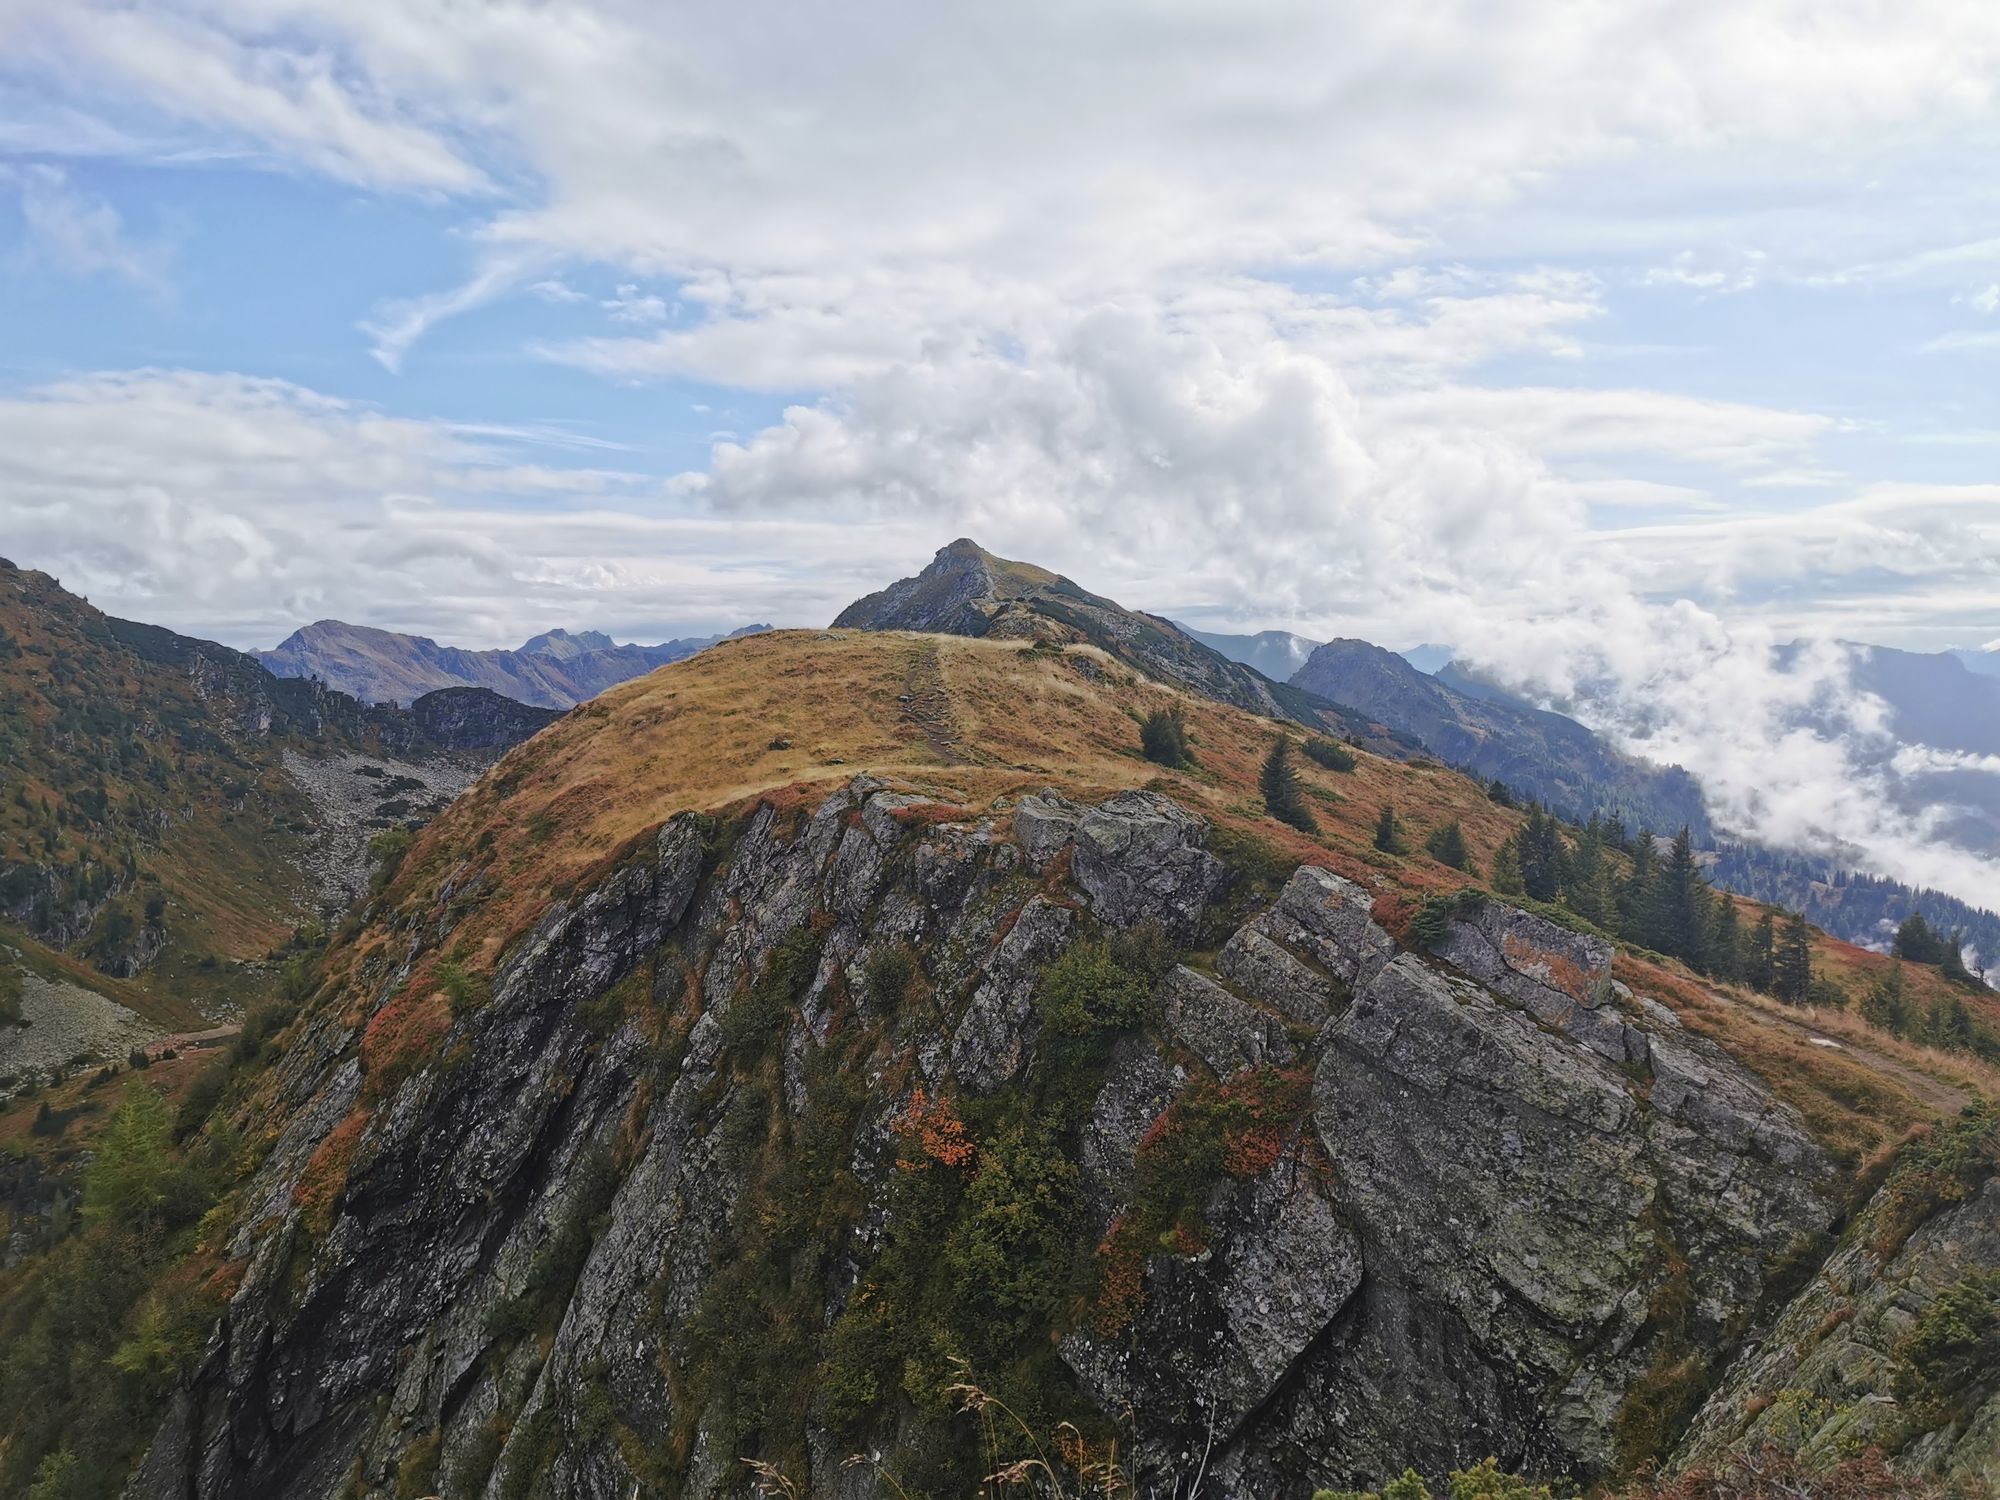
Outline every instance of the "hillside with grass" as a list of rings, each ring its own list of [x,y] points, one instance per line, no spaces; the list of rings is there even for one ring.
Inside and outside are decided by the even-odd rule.
[[[1675,881],[1646,845],[1515,805],[1454,770],[1375,754],[1142,673],[1122,654],[1075,640],[841,629],[745,637],[608,691],[511,753],[393,855],[346,924],[296,951],[289,997],[224,1058],[164,1097],[149,1069],[58,1103],[102,1112],[104,1141],[69,1211],[37,1186],[36,1255],[0,1276],[0,1488],[149,1496],[930,1495],[1175,1492],[1200,1472],[1227,1495],[1376,1490],[1411,1466],[1437,1486],[1490,1453],[1524,1500],[1542,1483],[1630,1486],[1658,1463],[1725,1469],[1770,1436],[1798,1472],[1879,1392],[1912,1395],[1868,1429],[1899,1495],[1988,1465],[2000,1383],[1980,1356],[1944,1371],[1928,1357],[1978,1283],[1987,1217],[2000,1226],[1999,1074],[1978,1048],[1934,1047],[1873,1025],[1861,1000],[1895,973],[1913,1004],[1944,998],[1936,976],[1796,928],[1806,989],[1745,971],[1764,912]],[[1776,1326],[1813,1359],[1830,1334],[1801,1308],[1823,1266],[1847,1279],[1873,1372],[1857,1387],[1833,1352],[1792,1429],[1744,1425],[1778,1398],[1735,1354]],[[1940,1242],[1960,1247],[1902,1288],[1920,1309],[1915,1333],[1872,1301],[1875,1275]],[[1968,1026],[2000,1023],[1974,994]]]
[[[908,630],[1094,646],[1121,663],[1160,681],[1256,713],[1281,718],[1357,741],[1388,754],[1417,754],[1422,746],[1413,738],[1302,687],[1275,680],[1205,644],[1168,619],[1130,610],[1037,565],[998,558],[967,538],[941,548],[927,569],[851,604],[834,622],[836,628]]]
[[[241,652],[104,615],[45,575],[0,561],[0,937],[42,956],[37,962],[86,969],[91,987],[107,981],[119,998],[165,1024],[192,1022],[194,994],[239,1001],[259,989],[230,966],[272,951],[309,910],[308,854],[321,825],[314,801],[285,769],[286,752],[314,757],[342,754],[430,757],[459,753],[488,758],[555,716],[468,689],[434,696],[410,710],[369,709],[316,683],[280,681]]]

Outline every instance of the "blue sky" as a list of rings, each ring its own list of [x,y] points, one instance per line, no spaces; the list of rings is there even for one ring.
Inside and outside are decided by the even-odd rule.
[[[648,639],[758,620],[814,625],[962,533],[1202,627],[1447,642],[1528,692],[1577,703],[1634,748],[1688,764],[1739,823],[1794,840],[1825,835],[1951,880],[1914,829],[1836,796],[1842,746],[1793,742],[1773,704],[1844,689],[1838,652],[1807,682],[1774,680],[1774,641],[1847,638],[1934,649],[2000,640],[2000,178],[2000,9],[1982,0],[1680,0],[1024,5],[1000,13],[881,0],[861,7],[428,0],[0,0],[0,552],[54,572],[107,608],[250,647],[327,615],[488,646],[559,624]],[[1854,698],[1851,734],[1880,733]]]

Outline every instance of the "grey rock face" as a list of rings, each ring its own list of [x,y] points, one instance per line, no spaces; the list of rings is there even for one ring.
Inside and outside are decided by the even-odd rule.
[[[1106,1410],[1132,1410],[1137,1424],[1143,1470],[1154,1480],[1189,1470],[1205,1448],[1228,1453],[1248,1420],[1267,1401],[1352,1296],[1363,1277],[1360,1241],[1341,1221],[1319,1178],[1287,1156],[1257,1178],[1225,1188],[1211,1207],[1212,1244],[1195,1256],[1157,1255],[1147,1265],[1144,1308],[1129,1329],[1107,1338],[1085,1325],[1064,1341],[1063,1355]]]
[[[1609,955],[1518,911],[1489,912],[1491,941],[1466,953],[1519,999],[1411,955],[1393,958],[1358,889],[1321,871],[1302,871],[1279,904],[1238,931],[1220,966],[1232,984],[1272,1004],[1318,998],[1317,1015],[1331,1014],[1349,974],[1354,996],[1319,1039],[1309,1132],[1326,1165],[1323,1177],[1294,1170],[1282,1203],[1251,1194],[1214,1205],[1215,1241],[1196,1257],[1163,1251],[1147,1261],[1144,1310],[1124,1338],[1073,1331],[1063,1353],[1107,1411],[1132,1403],[1148,1460],[1185,1474],[1204,1450],[1220,1494],[1303,1494],[1318,1484],[1374,1484],[1411,1462],[1436,1474],[1492,1453],[1517,1466],[1590,1475],[1610,1468],[1619,1411],[1660,1361],[1727,1347],[1762,1294],[1767,1269],[1835,1216],[1834,1169],[1797,1120],[1726,1056],[1638,1005],[1621,1006],[1604,982]],[[1185,970],[1166,984],[1161,1015],[1168,1031],[1223,1074],[1246,1064],[1263,1011]],[[1545,1013],[1548,982],[1569,972],[1537,955],[1570,953],[1583,983],[1607,1026],[1628,1027],[1646,1042],[1637,1064],[1607,1058]],[[1113,1065],[1094,1125],[1095,1184],[1115,1198],[1122,1174],[1104,1162],[1135,1136],[1102,1127],[1161,1095],[1140,1066]],[[1284,1311],[1251,1330],[1241,1320],[1268,1308]]]
[[[1162,1018],[1170,1034],[1198,1055],[1219,1079],[1227,1079],[1245,1068],[1291,1062],[1294,1052],[1278,1019],[1231,994],[1226,988],[1183,966],[1177,966],[1168,976],[1162,991]]]
[[[986,978],[975,993],[951,1040],[951,1071],[962,1084],[976,1092],[989,1092],[1020,1076],[1028,1064],[1037,1027],[1032,1006],[1033,981],[1042,968],[1067,946],[1073,934],[1074,913],[1037,896],[1029,901],[996,952]]]
[[[1352,993],[1368,983],[1394,953],[1394,942],[1371,918],[1372,897],[1356,883],[1317,867],[1303,866],[1293,876],[1271,908],[1237,931],[1217,959],[1218,972],[1242,991],[1268,1003],[1301,1024],[1320,1025]]]
[[[1790,1303],[1759,1345],[1738,1361],[1698,1413],[1675,1456],[1675,1468],[1716,1464],[1733,1446],[1754,1445],[1765,1436],[1793,1441],[1802,1435],[1807,1452],[1828,1457],[1879,1445],[1906,1468],[1959,1480],[1989,1480],[2000,1471],[2000,1370],[1988,1370],[1983,1401],[1975,1388],[1968,1409],[1946,1420],[1897,1400],[1895,1376],[1906,1361],[1898,1346],[1939,1295],[1964,1280],[2000,1269],[2000,1177],[1990,1177],[1972,1197],[1934,1214],[1884,1264],[1872,1248],[1872,1230],[1887,1202],[1884,1197]]]
[[[1040,976],[1091,926],[1155,921],[1193,932],[1220,878],[1198,822],[1161,797],[1131,793],[1089,808],[1037,793],[1016,805],[1013,842],[981,822],[906,829],[893,814],[913,796],[863,779],[795,822],[753,814],[712,872],[704,822],[681,817],[596,889],[548,913],[495,977],[491,1002],[454,1022],[431,1062],[399,1081],[369,1080],[356,1057],[361,1030],[332,1010],[302,1021],[272,1080],[287,1123],[243,1197],[229,1248],[248,1268],[199,1370],[175,1401],[126,1493],[138,1500],[390,1496],[415,1445],[435,1441],[446,1494],[504,1496],[532,1479],[543,1493],[622,1500],[668,1476],[689,1497],[732,1493],[741,1427],[720,1404],[698,1409],[682,1374],[701,1357],[715,1278],[771,1230],[750,1165],[770,1130],[802,1119],[831,1071],[863,1097],[835,1152],[852,1216],[804,1274],[810,1326],[830,1328],[895,1233],[895,1121],[916,1084],[960,1099],[969,1120],[1034,1073]],[[1207,1455],[1213,1494],[1264,1498],[1496,1456],[1586,1478],[1605,1468],[1619,1408],[1671,1346],[1727,1354],[1763,1292],[1767,1264],[1831,1216],[1831,1169],[1793,1117],[1727,1057],[1632,997],[1569,1007],[1641,1037],[1644,1050],[1605,1057],[1544,996],[1558,970],[1508,946],[1507,934],[1554,953],[1567,937],[1500,910],[1463,957],[1489,980],[1394,951],[1358,885],[1307,867],[1224,948],[1217,981],[1181,966],[1163,982],[1152,1022],[1116,1038],[1077,1141],[1079,1254],[1144,1192],[1147,1134],[1167,1111],[1255,1068],[1311,1069],[1310,1108],[1273,1126],[1278,1157],[1238,1157],[1205,1188],[1206,1240],[1146,1246],[1138,1310],[1115,1333],[1066,1313],[1060,1348],[1090,1395],[1138,1422],[1137,1468],[1158,1491]],[[292,1191],[322,1141],[359,1116],[353,1164],[320,1235]],[[751,1035],[739,1010],[803,935],[817,951],[778,1018]],[[850,1439],[809,1418],[805,1493],[860,1496],[853,1471],[829,1471]],[[441,905],[403,933],[405,972],[452,935]],[[911,957],[911,989],[868,994],[869,959],[894,948]],[[654,981],[620,1021],[590,1005],[651,963]],[[539,1299],[533,1336],[504,1332],[522,1297]],[[576,1245],[566,1279],[549,1286],[548,1248]],[[870,1440],[894,1449],[908,1415],[888,1417]]]
[[[1456,1347],[1494,1401],[1442,1413],[1424,1436],[1432,1463],[1487,1445],[1507,1459],[1546,1463],[1553,1454],[1590,1473],[1612,1463],[1612,1428],[1620,1403],[1661,1351],[1655,1307],[1686,1301],[1688,1325],[1677,1334],[1702,1350],[1723,1344],[1731,1311],[1755,1306],[1767,1264],[1832,1218],[1833,1168],[1793,1117],[1720,1053],[1702,1058],[1720,1082],[1752,1101],[1753,1120],[1723,1125],[1656,1107],[1624,1069],[1467,980],[1404,955],[1387,965],[1332,1028],[1316,1074],[1314,1114],[1345,1208],[1361,1231],[1368,1263],[1409,1305],[1434,1324],[1437,1344]],[[1536,1423],[1497,1431],[1486,1423],[1530,1409]],[[1328,1351],[1336,1369],[1349,1350]]]
[[[1024,797],[1014,810],[1015,830],[1030,868],[1041,872],[1065,849],[1072,851],[1071,877],[1090,899],[1093,913],[1110,926],[1121,928],[1156,921],[1172,936],[1185,940],[1197,930],[1202,912],[1227,880],[1226,868],[1203,848],[1208,826],[1159,793],[1125,791],[1087,810],[1047,790]]]

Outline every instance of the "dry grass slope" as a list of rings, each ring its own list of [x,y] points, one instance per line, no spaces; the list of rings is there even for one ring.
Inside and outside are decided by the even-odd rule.
[[[846,631],[773,633],[736,641],[607,692],[512,753],[422,835],[385,900],[408,911],[430,905],[445,881],[487,873],[489,894],[462,916],[454,949],[469,966],[490,966],[557,898],[586,887],[645,834],[682,809],[730,816],[760,801],[799,807],[862,771],[977,813],[1045,785],[1086,800],[1141,786],[1166,792],[1223,828],[1255,834],[1289,862],[1317,862],[1363,882],[1393,903],[1460,887],[1468,878],[1420,853],[1427,831],[1455,818],[1480,869],[1524,816],[1490,801],[1479,784],[1444,768],[1360,754],[1355,771],[1339,775],[1297,758],[1321,831],[1308,837],[1264,815],[1257,774],[1275,733],[1300,731],[1147,681],[1088,647],[1053,653],[1020,642]],[[1780,1014],[1754,997],[1717,998],[1713,988],[1677,966],[1627,954],[1619,971],[1733,1050],[1792,1100],[1828,1141],[1857,1154],[1903,1133],[1961,1094],[2000,1095],[2000,1074],[1983,1065],[1882,1039],[1863,1052],[1858,1021]],[[1140,756],[1137,721],[1151,709],[1177,703],[1185,715],[1198,766],[1170,772]],[[908,709],[918,668],[947,695],[953,740],[946,749]],[[1884,959],[1843,946],[1820,957],[1856,989]],[[1372,847],[1376,818],[1384,802],[1395,804],[1410,853],[1393,857]],[[1847,1039],[1840,1049],[1812,1045],[1801,1029],[1824,1023]]]

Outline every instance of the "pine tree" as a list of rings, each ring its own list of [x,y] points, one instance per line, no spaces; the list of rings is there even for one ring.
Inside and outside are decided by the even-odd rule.
[[[1468,852],[1460,823],[1455,819],[1430,832],[1426,842],[1427,852],[1436,860],[1452,868],[1462,870],[1466,867]]]
[[[1963,960],[1964,935],[1962,929],[1954,929],[1948,937],[1941,939],[1940,971],[1947,980],[1969,987],[1983,988],[1968,971]]]
[[[1554,901],[1563,887],[1565,856],[1556,818],[1537,805],[1530,809],[1528,819],[1520,834],[1518,855],[1525,892],[1530,898],[1540,901]]]
[[[1911,1016],[1905,988],[1902,960],[1892,957],[1884,974],[1880,976],[1861,1001],[1860,1012],[1864,1020],[1879,1029],[1899,1037],[1906,1036],[1910,1028]]]
[[[1564,897],[1570,907],[1583,917],[1599,925],[1607,923],[1615,905],[1607,875],[1607,862],[1604,857],[1601,819],[1594,813],[1570,851]]]
[[[1492,885],[1496,893],[1505,896],[1520,896],[1525,894],[1520,861],[1518,835],[1509,835],[1495,853],[1492,869]]]
[[[1290,759],[1291,744],[1286,736],[1280,735],[1275,740],[1262,768],[1261,785],[1267,810],[1274,817],[1308,834],[1318,832],[1317,822],[1306,803],[1297,772]]]
[[[1946,947],[1943,937],[1934,930],[1921,913],[1912,913],[1898,928],[1894,942],[1894,952],[1898,957],[1917,963],[1936,965],[1944,961]]]
[[[1374,847],[1386,853],[1397,854],[1405,852],[1393,805],[1385,803],[1380,811],[1374,837]]]
[[[1801,1005],[1807,1002],[1813,987],[1808,928],[1804,916],[1798,912],[1788,916],[1784,933],[1775,955],[1772,993],[1785,1003]]]
[[[1762,992],[1771,992],[1775,980],[1776,948],[1774,915],[1767,909],[1761,917],[1751,940],[1746,969],[1746,978],[1753,987]]]
[[[1643,934],[1640,940],[1660,951],[1679,958],[1698,971],[1706,972],[1709,891],[1693,852],[1690,829],[1685,825],[1676,836],[1666,862],[1658,870],[1643,906]]]
[[[1744,976],[1743,939],[1738,912],[1733,898],[1726,894],[1717,893],[1713,900],[1714,917],[1708,937],[1708,972],[1718,979],[1727,982],[1740,981]]]
[[[1972,1022],[1969,1010],[1964,1000],[1956,994],[1932,1000],[1928,1028],[1930,1045],[1949,1051],[1965,1051],[1970,1049],[1972,1041]]]
[[[1141,746],[1147,759],[1171,767],[1182,767],[1192,763],[1182,709],[1176,704],[1168,708],[1153,710],[1141,724]]]
[[[123,1228],[149,1230],[164,1205],[172,1163],[169,1154],[172,1118],[162,1097],[142,1083],[130,1084],[98,1141],[86,1178],[84,1214],[91,1222],[107,1219]]]
[[[1623,930],[1642,942],[1647,927],[1648,905],[1651,896],[1656,861],[1653,837],[1649,830],[1642,830],[1632,845],[1632,866],[1618,893],[1617,902]]]

